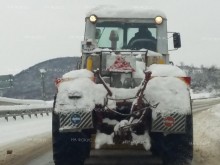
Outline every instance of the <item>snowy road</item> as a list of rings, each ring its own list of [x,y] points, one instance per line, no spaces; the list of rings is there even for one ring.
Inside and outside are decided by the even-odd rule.
[[[12,128],[10,122],[0,121],[1,126],[0,129],[1,132],[0,137],[0,165],[53,165],[52,157],[51,144],[51,117],[45,117],[38,119],[34,119],[33,125],[31,124],[31,120],[24,123],[22,121],[18,121],[16,128]],[[216,106],[210,110],[206,110],[215,105],[220,103],[220,98],[216,99],[211,99],[197,100],[193,102],[194,120],[194,158],[193,165],[218,165],[220,161],[220,139],[219,141],[220,133],[220,105]],[[13,150],[13,153],[7,155],[6,152],[12,150]],[[5,129],[2,134],[3,127]],[[31,132],[35,135],[31,135],[30,131]],[[13,129],[9,132],[7,132],[11,129],[9,128]]]

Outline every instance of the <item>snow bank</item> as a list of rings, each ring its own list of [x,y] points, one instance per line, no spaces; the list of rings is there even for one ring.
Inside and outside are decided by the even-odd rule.
[[[185,72],[179,68],[180,67],[164,64],[152,64],[154,65],[150,65],[147,69],[147,71],[151,71],[152,72],[152,76],[165,76],[180,77],[185,77],[187,76]]]
[[[194,93],[192,89],[190,90],[191,96],[191,98],[194,99],[201,99],[212,98],[216,98],[214,97],[218,96],[218,92],[214,90],[210,92],[203,90],[205,91],[202,91]]]
[[[18,143],[23,139],[32,137],[32,138],[38,135],[45,133],[50,133],[52,129],[52,123],[51,125],[52,119],[51,115],[47,116],[41,117],[36,118],[36,117],[29,118],[28,116],[24,116],[24,119],[17,117],[16,121],[12,118],[8,118],[8,123],[5,119],[1,119],[0,117],[0,147],[17,141]],[[43,140],[45,139],[40,139]]]
[[[211,93],[195,93],[191,92],[191,97],[192,99],[196,99],[209,98],[211,97]]]
[[[88,12],[86,16],[88,17],[93,14],[94,14],[98,17],[107,18],[154,18],[158,16],[163,16],[161,17],[166,18],[166,16],[163,12],[152,8],[142,7],[129,7],[129,8],[113,6],[114,5],[109,5],[107,6],[103,5],[92,9]]]
[[[0,102],[4,102],[16,104],[42,104],[47,103],[45,101],[41,100],[35,100],[21,99],[8,98],[4,97],[0,97]]]
[[[39,104],[33,105],[35,104],[31,105],[23,105],[9,106],[0,106],[0,111],[11,110],[19,110],[17,111],[22,110],[26,110],[37,109],[48,108],[52,108],[53,103],[52,105],[52,103],[47,103],[49,104]]]

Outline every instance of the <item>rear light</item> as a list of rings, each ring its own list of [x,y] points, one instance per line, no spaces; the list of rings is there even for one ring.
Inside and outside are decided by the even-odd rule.
[[[90,55],[87,59],[86,69],[90,71],[92,71],[93,65],[93,61],[91,56]]]
[[[58,87],[58,86],[62,81],[63,83],[63,79],[61,78],[56,78],[54,82],[55,82],[55,86]]]
[[[186,83],[186,84],[190,86],[191,82],[191,77],[178,77]]]

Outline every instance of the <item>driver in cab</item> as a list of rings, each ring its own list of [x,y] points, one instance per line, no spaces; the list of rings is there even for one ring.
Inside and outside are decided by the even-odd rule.
[[[148,49],[154,51],[156,51],[156,40],[152,35],[152,33],[147,29],[149,28],[143,27],[139,27],[139,30],[136,34],[135,32],[135,36],[132,38],[131,39],[128,44],[128,48],[136,50],[142,49],[143,48]]]

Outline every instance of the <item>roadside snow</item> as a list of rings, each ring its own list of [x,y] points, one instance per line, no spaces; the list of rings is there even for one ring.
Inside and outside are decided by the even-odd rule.
[[[16,99],[12,98],[0,97],[0,102],[4,102],[16,104],[45,104],[45,101],[41,100],[30,100],[24,99],[26,100],[22,99]]]
[[[210,92],[206,91],[202,91],[194,93],[193,90],[190,90],[192,100],[193,99],[201,99],[212,98],[216,98],[219,94],[219,92],[214,90]]]
[[[0,146],[14,142],[29,137],[33,137],[33,136],[48,132],[51,132],[52,128],[51,119],[51,115],[49,116],[43,116],[45,117],[38,116],[38,118],[37,118],[34,116],[32,116],[32,118],[27,117],[29,116],[24,116],[24,119],[17,117],[17,120],[15,120],[11,117],[10,116],[8,123],[4,118],[0,118]]]
[[[194,115],[194,152],[195,150],[194,157],[194,164],[207,165],[207,164],[214,165],[218,165],[219,163],[220,151],[219,153],[220,145],[220,138],[219,140],[220,134],[220,104],[206,111],[201,111],[203,112]]]
[[[192,99],[196,99],[209,98],[211,97],[211,94],[209,93],[195,93],[191,92],[191,97]]]
[[[0,111],[5,111],[10,110],[8,111],[13,110],[19,110],[17,111],[22,110],[30,110],[35,109],[48,108],[52,108],[53,103],[51,102],[46,103],[45,101],[45,104],[41,104],[25,105],[20,105],[4,106],[0,106]]]

